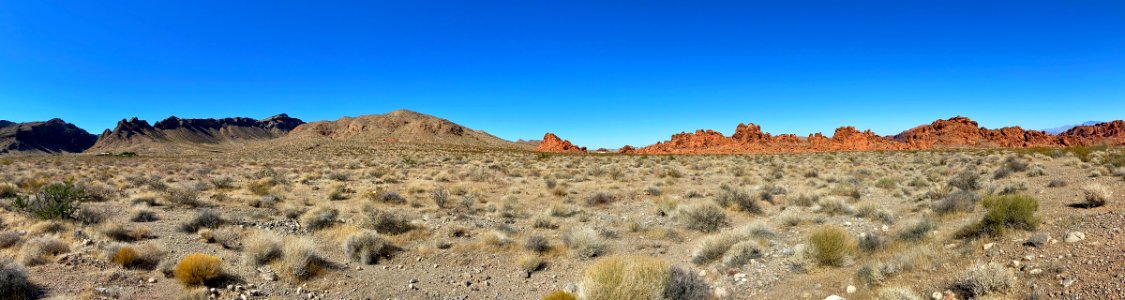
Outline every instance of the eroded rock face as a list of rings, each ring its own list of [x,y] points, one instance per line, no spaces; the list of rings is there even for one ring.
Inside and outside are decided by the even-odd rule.
[[[552,133],[546,133],[543,139],[536,148],[535,151],[540,152],[567,153],[583,153],[587,152],[586,148],[576,146],[567,140],[564,140]]]
[[[1077,126],[1070,129],[1058,135],[1060,143],[1067,146],[1103,144],[1112,145],[1125,145],[1125,121],[1119,120],[1106,122],[1093,125]]]
[[[904,142],[910,145],[911,149],[955,148],[974,147],[1022,147],[1053,146],[1059,144],[1057,138],[1042,131],[1032,130],[1025,130],[1019,127],[1006,127],[998,129],[990,129],[979,127],[978,123],[965,117],[958,116],[945,120],[938,120],[928,125],[919,126],[894,136],[895,140]]]
[[[6,121],[0,121],[0,154],[16,152],[39,153],[60,153],[67,152],[74,153],[81,152],[91,147],[98,137],[74,125],[57,118],[44,122],[37,122],[17,123]]]

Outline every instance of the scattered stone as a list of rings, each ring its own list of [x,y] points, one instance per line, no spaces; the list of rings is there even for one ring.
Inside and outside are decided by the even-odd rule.
[[[987,243],[983,245],[983,249],[985,250],[989,250],[995,246],[995,243]]]
[[[1068,232],[1064,240],[1067,243],[1073,243],[1084,240],[1086,237],[1084,233],[1075,231],[1073,232]]]
[[[1047,243],[1050,239],[1050,235],[1047,233],[1041,233],[1032,236],[1025,241],[1024,245],[1028,246],[1037,247],[1041,247]]]
[[[1029,274],[1032,275],[1038,275],[1042,273],[1044,271],[1042,270],[1037,268],[1029,271]]]
[[[846,299],[840,296],[836,295],[831,295],[827,297],[823,300],[846,300]]]
[[[853,294],[855,293],[857,289],[856,287],[852,285],[848,285],[846,288],[847,295],[848,294]]]

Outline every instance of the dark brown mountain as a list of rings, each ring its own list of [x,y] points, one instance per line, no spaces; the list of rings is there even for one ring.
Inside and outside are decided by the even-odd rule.
[[[9,153],[59,153],[68,152],[72,153],[81,152],[92,146],[98,137],[60,119],[55,118],[45,122],[35,122],[17,123],[0,120],[0,154]]]
[[[240,117],[217,119],[184,119],[173,116],[151,125],[146,121],[135,118],[120,121],[113,130],[106,130],[88,152],[123,151],[143,151],[174,150],[178,148],[202,147],[207,148],[237,146],[245,142],[273,139],[283,136],[305,122],[284,114],[281,114],[260,120]]]

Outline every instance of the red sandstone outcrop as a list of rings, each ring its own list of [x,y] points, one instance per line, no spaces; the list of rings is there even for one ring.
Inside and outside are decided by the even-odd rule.
[[[989,129],[981,127],[976,122],[964,117],[958,116],[945,120],[937,120],[930,124],[919,126],[895,135],[894,139],[908,144],[913,149],[954,148],[977,147],[1021,147],[1054,146],[1059,144],[1057,138],[1042,131],[1030,130],[1025,130],[1017,126],[997,129]]]
[[[1078,126],[1056,136],[1043,131],[1023,129],[1017,126],[992,129],[980,127],[977,122],[965,117],[958,116],[949,119],[939,120],[907,130],[892,137],[880,136],[869,130],[860,131],[850,126],[837,128],[831,137],[818,133],[811,134],[803,140],[792,134],[780,134],[775,136],[761,131],[759,126],[751,123],[739,124],[730,138],[715,130],[698,130],[693,133],[682,132],[674,135],[668,140],[634,150],[628,153],[651,154],[701,154],[779,152],[861,151],[898,150],[918,150],[948,148],[976,148],[999,147],[1007,148],[1050,147],[1103,144],[1125,145],[1125,121],[1117,121],[1085,126]]]
[[[540,152],[570,153],[583,153],[587,152],[586,148],[573,145],[570,141],[562,139],[552,133],[546,133],[543,139],[536,148],[535,151]]]

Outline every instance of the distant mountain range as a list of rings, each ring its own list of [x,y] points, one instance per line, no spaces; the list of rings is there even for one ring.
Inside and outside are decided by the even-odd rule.
[[[1044,132],[1051,134],[1058,134],[1066,131],[1072,128],[1079,126],[1087,126],[1096,125],[1104,122],[1100,121],[1088,121],[1080,124],[1072,125],[1068,125],[1052,128],[1047,129],[1043,129]]]
[[[307,122],[282,114],[259,120],[239,117],[216,119],[184,119],[173,116],[152,124],[136,118],[121,120],[114,129],[95,135],[57,118],[43,122],[18,123],[0,120],[0,154],[15,153],[79,153],[128,152],[149,153],[261,151],[283,145],[298,145],[304,149],[334,144],[364,145],[416,145],[430,147],[460,147],[583,153],[587,150],[549,133],[540,141],[508,141],[479,130],[470,129],[445,119],[407,110],[396,110],[389,113],[347,117],[332,121]],[[618,153],[661,154],[846,151],[943,149],[948,148],[998,148],[1053,147],[1102,144],[1125,145],[1125,121],[1091,122],[1041,131],[1023,129],[1017,126],[992,129],[981,127],[969,118],[959,116],[918,126],[892,136],[879,136],[868,130],[862,131],[850,126],[837,128],[831,137],[818,133],[800,137],[793,134],[772,135],[761,131],[760,126],[750,123],[738,125],[734,134],[729,137],[713,130],[698,130],[693,133],[684,132],[672,135],[671,139],[643,147],[622,146]]]

